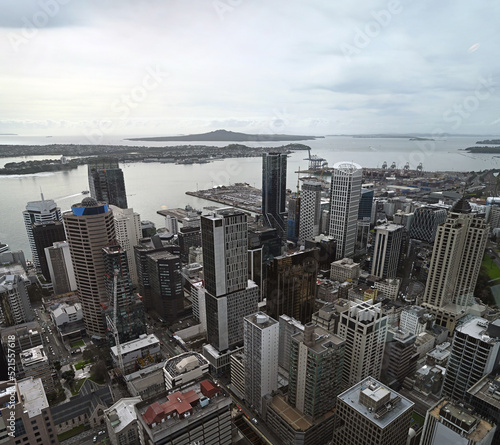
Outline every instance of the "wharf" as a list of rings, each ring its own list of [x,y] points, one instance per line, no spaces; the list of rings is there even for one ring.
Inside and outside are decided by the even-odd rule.
[[[219,186],[206,190],[201,190],[194,192],[187,191],[186,194],[192,196],[211,201],[257,213],[261,213],[262,201],[262,194],[261,190],[253,187],[245,183],[235,183],[237,184],[226,186]]]
[[[187,218],[188,216],[188,212],[186,209],[176,208],[172,208],[174,209],[162,210],[158,210],[157,213],[158,214],[165,217],[168,216],[173,216],[179,222],[181,222],[183,218]]]

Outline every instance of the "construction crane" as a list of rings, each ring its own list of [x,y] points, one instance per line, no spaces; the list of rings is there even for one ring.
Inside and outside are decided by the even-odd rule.
[[[117,309],[118,305],[117,298],[117,279],[119,271],[117,268],[114,272],[113,289],[113,320],[111,323],[110,322],[117,349],[117,353],[119,364],[120,371],[124,376],[124,368],[123,359],[121,351],[121,347],[119,339],[119,335],[117,327]],[[110,321],[108,316],[108,322]]]

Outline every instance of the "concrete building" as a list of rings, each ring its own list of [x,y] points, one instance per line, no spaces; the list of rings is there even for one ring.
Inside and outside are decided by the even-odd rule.
[[[320,249],[314,248],[315,249],[302,250],[290,253],[274,258],[267,268],[266,294],[267,296],[267,311],[270,316],[276,319],[281,315],[285,314],[298,320],[302,323],[306,323],[310,321],[313,313],[316,295],[316,285],[318,269],[318,263],[317,256]]]
[[[39,323],[35,321],[4,328],[1,329],[1,340],[5,356],[8,356],[8,349],[13,350],[17,356],[21,352],[34,347],[37,346],[43,345],[42,329]]]
[[[401,279],[397,278],[388,278],[381,280],[376,280],[373,285],[376,290],[377,288],[378,294],[378,298],[382,299],[386,298],[392,301],[396,301],[399,294],[400,287],[401,283]]]
[[[246,383],[245,366],[245,353],[238,353],[236,354],[231,354],[230,361],[231,384],[230,382],[231,389],[240,399],[245,400],[245,387]]]
[[[413,402],[386,387],[375,379],[368,376],[338,396],[337,413],[340,425],[335,429],[333,441],[336,445],[351,445],[355,444],[372,445],[407,445]]]
[[[265,395],[270,394],[278,389],[278,361],[276,360],[279,350],[279,323],[275,320],[262,312],[258,312],[244,317],[244,334],[245,372],[245,401],[251,406],[260,414],[262,414],[262,399]]]
[[[0,324],[4,327],[30,322],[34,320],[34,315],[28,295],[26,282],[22,275],[9,275],[0,276]]]
[[[307,416],[314,422],[335,408],[337,397],[341,391],[345,346],[345,340],[311,323],[307,323],[304,328],[304,332],[299,332],[292,336],[289,383],[289,403]]]
[[[290,316],[284,314],[279,316],[279,343],[278,362],[279,366],[288,372],[290,368],[291,338],[293,335],[304,330],[304,325]]]
[[[457,327],[454,334],[451,352],[446,369],[446,374],[443,386],[443,395],[451,400],[464,400],[468,389],[476,383],[485,375],[489,374],[500,365],[500,319],[490,322],[481,318],[476,318]]]
[[[328,235],[334,237],[337,241],[337,259],[354,256],[357,230],[358,211],[361,193],[362,169],[360,165],[349,162],[334,163],[331,183],[330,198],[330,218]]]
[[[480,417],[475,415],[462,406],[453,403],[445,399],[439,402],[427,412],[420,445],[441,445],[450,443],[456,445],[494,445],[492,441],[497,427]]]
[[[44,350],[43,346],[38,346],[28,349],[20,353],[22,376],[27,378],[32,377],[35,379],[41,378],[46,395],[55,391],[55,385],[52,376],[52,368],[49,362],[49,359]]]
[[[436,323],[453,331],[456,323],[474,302],[474,291],[486,245],[489,228],[484,219],[471,213],[471,208],[467,201],[461,199],[451,208],[445,223],[438,227],[433,249],[425,291],[422,304],[436,315]]]
[[[105,203],[99,203],[95,199],[88,197],[83,199],[81,203],[72,205],[72,210],[64,213],[63,217],[74,270],[77,287],[82,307],[87,334],[96,341],[107,341],[107,336],[105,322],[101,304],[107,302],[105,282],[105,267],[102,248],[111,243],[115,238],[115,230],[112,212]]]
[[[55,295],[59,295],[69,293],[77,290],[77,286],[73,264],[71,258],[69,245],[67,241],[53,243],[53,245],[45,248],[45,255],[50,277]]]
[[[286,238],[287,231],[286,216],[286,188],[287,166],[287,153],[263,153],[262,184],[262,213],[264,220],[266,226],[275,228],[278,232],[278,237],[282,239]]]
[[[142,334],[140,338],[120,345],[124,367],[124,375],[152,365],[161,359],[160,342],[158,338],[153,334]],[[119,363],[116,346],[111,346],[111,357],[115,367],[119,367]]]
[[[142,401],[141,397],[131,397],[129,398],[123,398],[118,401],[109,408],[104,411],[105,415],[104,418],[105,420],[110,441],[112,445],[135,445],[141,442],[139,435],[137,413],[134,406]]]
[[[133,285],[137,287],[138,281],[136,262],[134,251],[134,246],[139,245],[139,241],[142,237],[142,233],[140,215],[131,209],[123,209],[114,205],[110,205],[110,208],[113,212],[113,216],[115,227],[116,240],[122,249],[126,252],[130,275]]]
[[[0,443],[7,445],[29,444],[34,445],[55,445],[59,444],[52,417],[51,409],[47,400],[41,379],[28,378],[16,382],[8,381],[0,383]]]
[[[25,212],[23,210],[23,216],[34,264],[38,271],[40,268],[40,262],[33,235],[33,224],[36,222],[43,222],[58,221],[62,222],[62,217],[60,209],[53,200],[45,200],[42,192],[41,197],[41,201],[33,201],[27,203]]]
[[[164,374],[164,368],[165,362],[160,362],[150,366],[129,374],[124,377],[130,395],[134,397],[140,397],[144,401],[160,396],[166,393]]]
[[[360,275],[360,264],[355,262],[350,258],[344,258],[331,263],[330,278],[332,280],[341,282],[350,281],[357,281]]]
[[[335,260],[336,256],[336,249],[337,241],[332,237],[321,234],[317,236],[312,238],[305,241],[305,249],[318,248],[319,252],[317,253],[318,257],[318,267],[321,272],[327,271],[327,274],[330,270],[331,264]]]
[[[189,251],[191,247],[201,247],[201,238],[200,219],[196,218],[197,226],[191,227],[193,226],[186,227],[185,225],[179,229],[178,236],[178,242],[181,252],[181,260],[184,264],[189,262]]]
[[[66,240],[65,230],[62,222],[58,220],[53,220],[44,222],[40,221],[32,223],[32,234],[37,254],[39,265],[39,269],[46,281],[50,281],[50,274],[47,257],[46,258],[45,249],[53,245],[54,242],[60,242]]]
[[[391,388],[397,389],[401,388],[406,377],[414,374],[416,370],[417,362],[419,355],[415,350],[414,345],[417,336],[399,329],[388,329],[387,341],[384,350],[384,355],[381,375],[383,381],[387,383]]]
[[[204,375],[208,373],[209,365],[208,361],[201,354],[194,352],[188,352],[176,356],[166,361],[163,369],[164,379],[164,384],[167,392],[171,392],[174,390],[179,390],[196,380],[201,379]]]
[[[446,221],[447,213],[446,208],[435,206],[426,206],[415,209],[411,223],[410,230],[410,238],[420,240],[429,243],[433,243],[435,238],[438,226]]]
[[[88,174],[90,194],[95,200],[116,206],[122,209],[128,209],[125,187],[123,172],[118,163],[110,160],[109,162],[97,164],[88,163]]]
[[[301,193],[300,221],[299,226],[299,236],[298,241],[303,245],[307,239],[310,239],[318,235],[320,231],[320,223],[321,211],[320,207],[321,199],[321,182],[308,180],[303,182]]]
[[[152,403],[135,405],[139,427],[140,442],[146,445],[160,444],[171,445],[180,443],[193,444],[213,444],[228,445],[232,443],[231,432],[231,398],[226,395],[221,388],[209,380],[204,380],[200,383],[194,383],[183,390],[172,393]]]
[[[424,332],[434,324],[434,317],[429,311],[424,308],[417,306],[408,306],[403,309],[401,313],[400,320],[400,329],[409,332],[418,336],[420,333]]]
[[[379,278],[396,278],[401,256],[404,227],[400,225],[392,224],[379,225],[375,229],[375,235],[374,248],[372,262],[371,274]]]
[[[346,342],[342,381],[343,387],[347,388],[370,376],[380,378],[381,373],[388,326],[388,318],[383,314],[380,302],[374,305],[371,301],[363,302],[352,302],[350,309],[341,313],[338,331],[338,335],[343,338]]]

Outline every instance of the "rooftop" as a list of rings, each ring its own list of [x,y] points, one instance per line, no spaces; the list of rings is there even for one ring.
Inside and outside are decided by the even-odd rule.
[[[262,312],[257,312],[257,313],[244,317],[244,319],[261,329],[264,329],[276,324],[278,324],[278,321],[270,317],[266,314]]]
[[[141,397],[132,397],[130,398],[123,398],[118,401],[107,410],[106,409],[106,414],[112,427],[113,427],[115,434],[117,434],[131,423],[137,419],[137,415],[135,410],[134,405],[142,401]]]
[[[49,407],[41,379],[33,377],[26,379],[17,382],[20,395],[24,398],[23,401],[24,409],[28,412],[28,416],[32,418],[41,414],[41,411]]]
[[[148,334],[150,335],[142,334],[139,339],[134,340],[121,344],[121,349],[122,355],[144,348],[148,347],[159,346],[160,342],[158,338],[153,334]],[[111,349],[113,355],[117,357],[117,346],[113,346]]]
[[[409,410],[413,408],[414,403],[369,376],[338,396],[338,398],[382,429],[390,424],[401,415]],[[362,392],[365,398],[372,400],[375,407],[383,398],[387,399],[390,403],[384,403],[381,408],[375,409],[370,408],[360,401]]]
[[[314,344],[310,344],[308,345],[305,341],[305,331],[298,332],[292,335],[292,340],[299,342],[303,342],[310,349],[317,353],[321,353],[328,350],[330,348],[338,346],[344,343],[346,341],[338,336],[318,326],[314,326],[313,338]]]
[[[499,340],[500,334],[500,320],[496,320],[492,322],[482,318],[475,318],[471,320],[456,328],[456,330],[470,336],[480,340],[486,343],[494,343]]]
[[[493,377],[492,375],[486,375],[481,379],[466,392],[494,407],[500,412],[500,376]]]
[[[176,356],[166,361],[164,368],[173,379],[187,371],[197,368],[209,365],[208,361],[201,354],[194,352],[187,352]]]
[[[31,366],[37,363],[48,362],[48,359],[43,350],[43,346],[37,346],[26,350],[20,353],[21,362],[23,366]]]

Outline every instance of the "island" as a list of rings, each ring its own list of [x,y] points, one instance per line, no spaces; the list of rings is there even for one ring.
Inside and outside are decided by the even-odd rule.
[[[496,154],[500,153],[500,146],[482,146],[478,147],[468,147],[462,150],[472,153],[494,154]]]
[[[476,144],[484,144],[495,145],[499,145],[500,143],[500,139],[491,139],[493,140],[489,140],[477,141]]]
[[[228,131],[223,129],[205,133],[199,134],[172,136],[152,137],[130,138],[124,140],[137,141],[153,141],[157,142],[172,141],[203,142],[211,141],[218,142],[223,141],[240,142],[244,142],[289,141],[314,140],[320,137],[316,136],[292,135],[276,134],[250,134]]]

